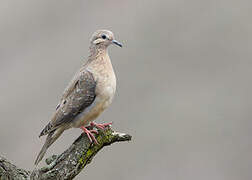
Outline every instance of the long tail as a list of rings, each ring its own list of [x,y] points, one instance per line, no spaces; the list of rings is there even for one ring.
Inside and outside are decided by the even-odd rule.
[[[41,161],[45,154],[47,150],[58,138],[63,132],[64,130],[59,128],[59,129],[53,131],[48,134],[45,142],[37,157],[35,161],[35,165],[39,165],[37,164]]]

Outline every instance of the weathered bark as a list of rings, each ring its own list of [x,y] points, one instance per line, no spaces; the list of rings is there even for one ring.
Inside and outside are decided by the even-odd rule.
[[[72,179],[81,172],[81,171],[86,165],[90,163],[92,159],[97,153],[100,150],[105,146],[107,146],[115,142],[126,141],[131,141],[131,136],[127,134],[119,133],[114,131],[110,128],[105,129],[107,130],[101,131],[97,131],[100,132],[96,136],[98,143],[97,145],[89,142],[89,140],[85,134],[81,134],[69,148],[64,152],[60,155],[54,155],[46,159],[47,166],[39,169],[35,169],[31,172],[23,169],[20,169],[6,160],[6,159],[0,156],[0,180],[21,180],[25,179],[38,180],[47,180],[64,179],[68,179],[66,180]]]

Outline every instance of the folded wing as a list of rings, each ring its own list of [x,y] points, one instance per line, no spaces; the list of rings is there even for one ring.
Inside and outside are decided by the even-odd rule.
[[[51,132],[60,127],[67,125],[73,121],[76,116],[80,113],[86,108],[92,104],[95,99],[96,95],[95,93],[96,83],[93,76],[91,72],[85,70],[83,71],[78,73],[71,82],[70,84],[65,91],[63,95],[60,103],[57,107],[56,111],[54,114],[52,119],[42,131],[39,136],[42,136],[47,134]]]

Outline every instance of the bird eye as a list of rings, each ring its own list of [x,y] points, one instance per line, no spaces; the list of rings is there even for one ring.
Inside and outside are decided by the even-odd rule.
[[[108,38],[106,36],[106,35],[103,34],[101,37],[104,39]]]

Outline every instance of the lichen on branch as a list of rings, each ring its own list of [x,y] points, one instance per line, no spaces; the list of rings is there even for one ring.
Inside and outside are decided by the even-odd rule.
[[[7,179],[24,179],[39,180],[62,179],[72,179],[80,173],[86,165],[90,163],[95,155],[104,147],[116,142],[125,141],[131,141],[131,136],[127,134],[115,132],[111,128],[107,128],[104,130],[99,130],[96,138],[99,144],[94,144],[90,142],[88,138],[84,133],[79,136],[69,148],[59,155],[54,155],[46,159],[47,166],[40,168],[35,168],[32,172],[17,168],[17,167],[9,162],[4,158],[0,157],[0,180]]]

